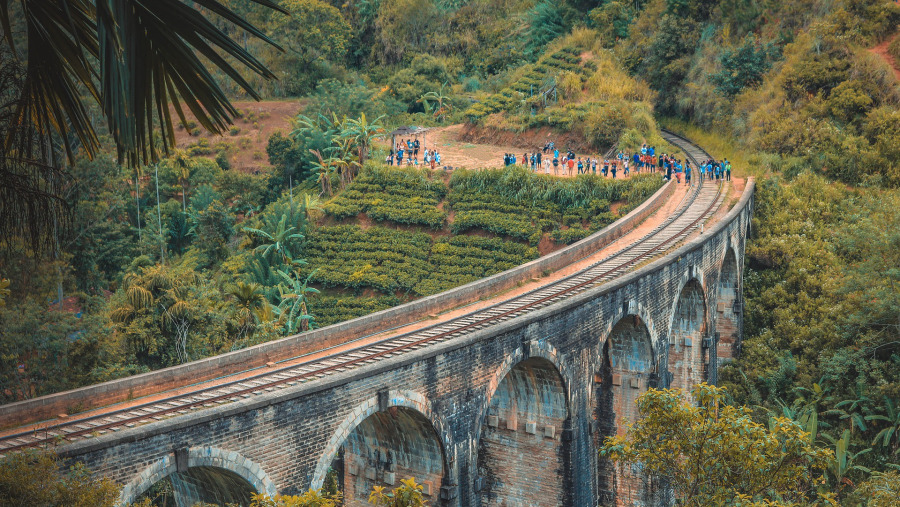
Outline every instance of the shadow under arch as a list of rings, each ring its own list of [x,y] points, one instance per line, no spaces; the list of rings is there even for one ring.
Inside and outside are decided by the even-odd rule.
[[[571,423],[567,385],[557,364],[536,350],[539,344],[532,343],[530,357],[523,358],[519,351],[511,357],[519,359],[515,364],[504,364],[497,374],[502,376],[495,386],[491,384],[486,412],[478,430],[478,476],[476,488],[480,505],[565,505],[570,491],[566,484],[571,475],[568,453],[569,442],[564,436]]]
[[[711,341],[709,339],[709,316],[706,292],[703,288],[702,275],[689,277],[682,285],[670,314],[667,361],[668,387],[681,389],[687,393],[691,392],[693,385],[709,380],[710,372]]]
[[[715,295],[715,329],[717,337],[715,357],[719,365],[737,357],[740,350],[741,321],[740,316],[741,309],[740,290],[740,273],[737,262],[737,256],[733,247],[727,247],[721,267]]]
[[[595,449],[599,449],[606,438],[622,433],[627,423],[635,420],[638,414],[636,400],[649,387],[656,387],[659,379],[657,355],[654,351],[650,328],[640,316],[633,312],[620,317],[611,327],[606,338],[602,343],[602,351],[599,370],[595,375],[592,402],[592,433]],[[650,497],[652,488],[648,488],[639,475],[615,466],[608,460],[601,458],[598,463],[596,487],[601,504],[622,503],[628,500],[645,503]]]
[[[191,505],[201,502],[223,505],[229,503],[240,505],[249,505],[250,494],[259,493],[274,496],[277,492],[275,485],[259,465],[236,452],[213,447],[192,447],[187,449],[187,470],[178,471],[174,454],[166,455],[149,466],[123,487],[119,497],[118,505],[130,505],[150,490],[152,486],[166,479],[170,479],[172,486],[172,494],[176,499],[177,504]]]
[[[388,392],[386,409],[379,411],[378,397],[369,398],[354,408],[333,433],[317,464],[311,484],[312,489],[322,488],[330,469],[334,471],[338,485],[344,491],[344,505],[365,505],[368,494],[376,484],[389,489],[400,484],[400,480],[411,477],[424,486],[430,502],[437,498],[441,486],[451,480],[446,454],[451,447],[441,420],[435,416],[426,399],[418,393],[392,390]]]

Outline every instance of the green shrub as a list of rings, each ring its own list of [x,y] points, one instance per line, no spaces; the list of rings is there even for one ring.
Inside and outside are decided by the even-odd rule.
[[[555,230],[550,233],[550,238],[555,242],[561,244],[570,244],[581,240],[590,235],[592,231],[578,227],[573,227],[565,230],[559,229]]]
[[[408,168],[401,168],[378,166],[373,165],[366,168],[347,189],[325,205],[324,212],[340,219],[353,216],[365,211],[372,219],[379,221],[386,220],[401,224],[412,225],[423,225],[435,229],[443,227],[447,214],[436,208],[446,189],[441,182],[432,181],[425,171]]]

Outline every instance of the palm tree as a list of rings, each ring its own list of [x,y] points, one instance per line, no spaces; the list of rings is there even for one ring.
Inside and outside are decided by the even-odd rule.
[[[365,113],[362,112],[359,119],[347,119],[344,123],[339,137],[352,139],[357,148],[359,164],[363,165],[368,157],[372,141],[378,135],[385,131],[381,123],[384,117],[380,116],[370,123],[366,119]]]
[[[176,285],[167,291],[166,294],[171,303],[168,305],[163,313],[163,323],[172,329],[175,334],[175,344],[176,352],[179,362],[184,363],[190,361],[190,356],[187,351],[187,341],[189,329],[193,319],[194,306],[193,306],[189,288],[184,285]]]
[[[182,188],[183,211],[187,213],[186,204],[186,187],[190,177],[191,161],[187,154],[182,150],[178,150],[172,158],[173,165],[175,166],[178,181]]]
[[[452,109],[452,104],[448,102],[449,96],[445,94],[444,89],[447,84],[446,82],[441,85],[439,91],[431,91],[424,94],[417,102],[423,103],[426,111],[431,108],[433,102],[433,116],[439,121],[443,122],[446,116]]]
[[[4,231],[26,235],[37,248],[52,248],[52,222],[68,223],[63,192],[70,177],[64,172],[56,150],[64,150],[70,162],[75,161],[74,145],[93,158],[102,148],[90,111],[94,103],[103,114],[120,159],[132,168],[158,160],[161,153],[169,153],[175,139],[170,103],[179,119],[186,124],[185,107],[205,129],[221,135],[238,113],[207,66],[216,67],[255,99],[260,98],[236,67],[242,67],[269,80],[277,77],[240,44],[230,38],[222,22],[236,27],[235,33],[249,34],[281,50],[272,40],[233,10],[225,0],[151,2],[140,0],[7,0],[0,3],[0,39],[4,43],[0,73],[0,142],[4,156],[0,160],[0,222]],[[16,48],[12,19],[25,31],[26,44]],[[274,0],[251,0],[257,4],[286,13]]]
[[[260,245],[254,250],[258,251],[262,251],[262,255],[266,257],[273,252],[279,255],[283,264],[286,265],[294,263],[293,254],[290,250],[289,242],[296,239],[303,239],[303,235],[294,231],[298,230],[292,226],[287,226],[288,215],[282,215],[273,234],[259,229],[248,227],[243,228],[244,231],[258,236],[267,242]]]
[[[309,329],[309,321],[314,317],[308,313],[307,294],[318,294],[318,290],[308,286],[309,281],[316,271],[311,272],[301,283],[298,271],[291,271],[290,274],[281,270],[276,270],[287,285],[283,284],[279,285],[280,301],[278,306],[279,314],[285,318],[288,333],[304,332]]]
[[[90,156],[100,150],[100,142],[91,122],[88,105],[79,92],[84,88],[88,97],[99,105],[106,117],[121,157],[133,167],[157,159],[159,151],[154,142],[154,119],[162,124],[159,136],[163,150],[167,152],[174,144],[174,128],[168,104],[173,103],[180,119],[185,123],[182,101],[205,129],[218,134],[223,133],[237,112],[208,68],[211,63],[256,99],[260,98],[231,62],[236,62],[267,79],[274,79],[275,75],[241,45],[231,39],[215,20],[207,19],[193,4],[277,48],[273,41],[220,0],[204,0],[197,2],[149,2],[137,0],[100,1],[92,0],[44,0],[38,2],[10,0],[0,3],[0,22],[4,28],[3,37],[11,49],[15,40],[10,27],[11,14],[21,17],[27,33],[28,46],[25,50],[26,79],[16,111],[19,119],[32,123],[45,135],[54,130],[64,139],[74,135]],[[251,0],[261,5],[288,14],[272,0]]]
[[[267,304],[261,285],[257,283],[250,283],[238,282],[226,287],[226,294],[230,295],[234,300],[236,305],[235,317],[239,324],[240,330],[239,334],[241,338],[247,335],[255,323],[255,313],[258,309]]]

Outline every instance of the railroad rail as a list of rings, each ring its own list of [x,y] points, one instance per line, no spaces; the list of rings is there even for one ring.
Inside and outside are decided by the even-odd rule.
[[[621,276],[641,264],[663,255],[685,239],[698,228],[717,210],[723,199],[723,185],[708,181],[694,186],[680,202],[675,212],[650,232],[629,246],[573,274],[547,285],[447,321],[429,326],[296,365],[267,369],[265,373],[208,387],[201,387],[192,392],[90,416],[66,418],[42,427],[0,437],[0,455],[26,448],[71,442],[152,422],[235,401],[375,363],[381,360],[459,337],[538,310]],[[683,150],[696,167],[703,158],[710,158],[707,153],[680,136],[664,131],[662,137]]]

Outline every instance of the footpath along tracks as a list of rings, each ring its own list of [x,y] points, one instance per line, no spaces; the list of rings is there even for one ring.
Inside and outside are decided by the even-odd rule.
[[[663,255],[702,226],[718,208],[723,199],[722,185],[709,181],[692,187],[674,212],[653,230],[629,246],[573,274],[541,287],[498,303],[446,321],[306,362],[286,367],[269,369],[264,373],[237,380],[226,380],[212,387],[199,387],[194,391],[85,417],[76,416],[0,437],[0,455],[25,448],[67,443],[156,421],[240,400],[375,363],[382,360],[449,340],[534,312],[621,276],[643,263]],[[709,156],[701,149],[675,134],[663,131],[663,138],[684,150],[695,167]]]

